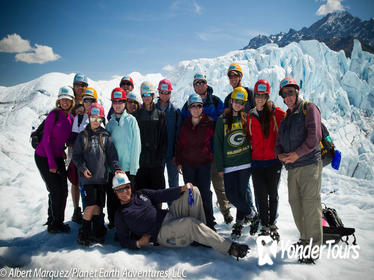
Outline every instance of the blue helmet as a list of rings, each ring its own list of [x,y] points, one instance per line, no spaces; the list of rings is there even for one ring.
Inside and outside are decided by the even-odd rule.
[[[191,94],[188,99],[187,105],[190,106],[194,103],[199,103],[203,104],[203,100],[202,100],[201,96],[195,93],[193,94]]]
[[[77,73],[74,78],[73,83],[74,84],[78,82],[82,82],[86,84],[87,86],[88,84],[88,80],[86,75],[79,73]]]

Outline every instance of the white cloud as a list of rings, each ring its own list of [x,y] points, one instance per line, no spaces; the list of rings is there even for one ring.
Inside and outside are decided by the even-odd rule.
[[[54,61],[60,59],[58,58],[62,58],[59,55],[54,53],[52,48],[48,46],[46,46],[35,44],[36,48],[33,48],[31,52],[28,52],[20,53],[15,56],[16,60],[16,61],[20,61],[25,62],[30,64],[33,63],[43,64],[50,61]]]
[[[0,52],[12,53],[16,53],[25,52],[31,50],[30,42],[27,40],[22,39],[20,35],[19,35],[15,33],[13,34],[8,34],[7,36],[0,40]]]
[[[193,3],[195,10],[196,14],[200,15],[201,13],[201,7],[195,2],[193,2]]]
[[[200,15],[201,15],[201,7],[196,1],[184,0],[176,0],[171,4],[170,8],[173,12],[187,14],[194,13]]]
[[[345,10],[344,6],[340,3],[344,0],[323,0],[323,2],[327,1],[327,3],[320,6],[316,13],[318,15],[325,15],[331,13],[335,11],[341,11]]]
[[[165,65],[162,69],[162,70],[167,71],[173,71],[174,69],[174,67],[172,65],[168,64],[169,65]]]

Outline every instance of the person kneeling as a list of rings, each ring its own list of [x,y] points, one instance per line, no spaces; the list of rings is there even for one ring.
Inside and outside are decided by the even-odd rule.
[[[184,247],[189,245],[195,241],[206,246],[212,247],[217,251],[223,254],[230,254],[238,259],[245,257],[249,249],[247,245],[229,241],[220,236],[206,225],[206,220],[199,190],[188,182],[185,186],[158,190],[143,189],[141,192],[132,193],[130,185],[130,181],[125,174],[120,173],[114,176],[113,181],[113,189],[120,201],[121,205],[117,211],[115,217],[115,224],[119,241],[123,248],[136,249],[150,245],[150,242],[157,243],[164,246],[171,247]],[[172,202],[170,210],[156,208],[156,205],[163,202]]]

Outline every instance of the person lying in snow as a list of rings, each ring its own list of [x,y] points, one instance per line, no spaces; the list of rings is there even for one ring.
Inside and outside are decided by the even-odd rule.
[[[150,245],[150,242],[156,242],[163,246],[172,247],[184,247],[196,242],[213,248],[220,253],[232,255],[238,259],[246,256],[249,249],[247,245],[229,241],[220,236],[214,231],[207,226],[200,193],[197,187],[194,187],[189,183],[184,186],[159,190],[144,189],[140,192],[132,193],[130,185],[130,181],[125,174],[120,173],[114,176],[113,181],[113,189],[120,201],[121,205],[117,211],[115,217],[115,224],[117,231],[117,236],[122,247],[130,249],[139,249],[142,247]],[[170,210],[156,208],[156,205],[163,202],[172,202]]]

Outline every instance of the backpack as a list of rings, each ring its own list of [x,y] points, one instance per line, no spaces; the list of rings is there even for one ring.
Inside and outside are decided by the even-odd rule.
[[[89,135],[87,130],[84,130],[85,139],[84,146],[84,150],[86,150],[88,146],[89,136]],[[103,133],[99,133],[99,142],[100,146],[105,153],[105,146],[102,134]]]
[[[49,114],[44,114],[40,116],[39,115],[39,119],[45,118],[44,119],[37,128],[36,130],[31,133],[30,138],[32,147],[35,149],[41,141],[43,136],[45,121],[45,120],[48,115]],[[55,112],[55,124],[58,122],[59,114],[57,110],[53,110],[52,112]]]
[[[323,168],[324,167],[328,165],[331,164],[332,161],[335,155],[335,147],[334,143],[333,143],[328,130],[325,125],[321,122],[322,138],[320,142],[321,152],[321,156],[323,164]],[[303,101],[302,106],[302,111],[305,117],[306,114],[307,106],[309,102],[307,101]]]
[[[355,228],[350,228],[344,227],[344,225],[337,213],[336,209],[326,207],[323,203],[324,207],[322,210],[322,214],[323,236],[323,243],[329,240],[334,240],[336,244],[341,240],[348,245],[349,236],[353,235],[353,240],[352,244],[357,246],[355,234]]]

